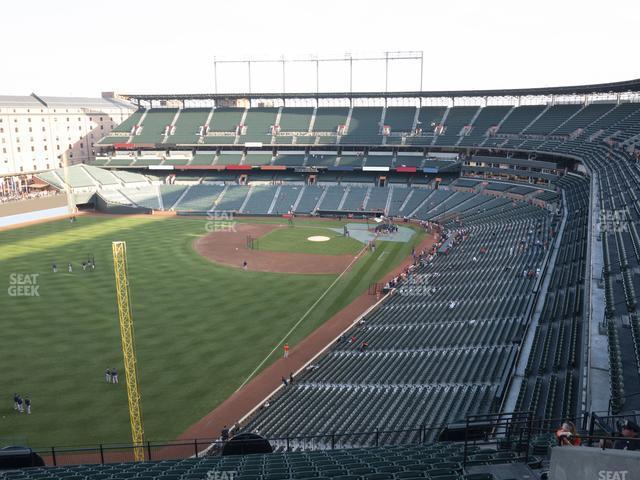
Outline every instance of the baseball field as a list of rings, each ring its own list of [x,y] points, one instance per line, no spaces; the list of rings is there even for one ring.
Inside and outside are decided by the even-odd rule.
[[[202,218],[82,216],[74,224],[65,219],[0,232],[0,272],[6,288],[0,298],[2,337],[0,352],[0,435],[6,442],[42,447],[131,441],[115,295],[111,241],[126,240],[145,432],[148,440],[172,440],[230,396],[245,380],[347,267],[351,266],[287,339],[292,347],[400,263],[423,237],[418,231],[408,243],[379,242],[375,252],[363,251],[364,244],[335,232],[343,224],[330,221],[296,220],[295,226],[282,225],[282,218],[245,220],[233,227],[235,237]],[[32,398],[32,415],[20,414],[13,410],[13,392]],[[115,367],[120,373],[119,385],[105,383],[105,369]],[[248,250],[243,240],[248,235],[258,239],[259,250]],[[81,263],[95,258],[95,269],[82,270]],[[278,348],[262,367],[262,370],[282,354]],[[215,259],[216,253],[227,250],[224,263]],[[329,237],[325,242],[308,241],[311,236]]]

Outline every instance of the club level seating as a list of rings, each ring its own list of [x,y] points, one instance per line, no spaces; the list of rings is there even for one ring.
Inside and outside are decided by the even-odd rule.
[[[242,163],[243,156],[243,152],[222,152],[218,155],[214,165],[238,165]]]
[[[101,145],[112,145],[122,143],[127,143],[129,136],[116,136],[108,135],[99,140],[98,144]]]
[[[301,166],[305,164],[306,154],[295,154],[279,153],[275,158],[274,165],[297,166]]]
[[[236,140],[236,136],[224,135],[210,135],[205,137],[204,138],[203,143],[209,145],[231,145],[235,144]]]
[[[254,166],[267,165],[271,164],[273,157],[272,153],[257,153],[248,153],[244,161],[244,164]]]
[[[352,155],[343,153],[340,158],[338,165],[341,166],[346,166],[361,167],[363,163],[364,159],[364,155],[361,151],[357,153]]]
[[[366,159],[366,166],[383,166],[392,167],[394,159],[392,155],[373,155],[369,154]]]
[[[413,155],[404,155],[398,154],[395,161],[395,166],[419,167],[423,165],[424,158],[423,156]]]
[[[337,159],[337,155],[333,154],[327,154],[311,153],[307,157],[306,165],[313,166],[335,166]]]

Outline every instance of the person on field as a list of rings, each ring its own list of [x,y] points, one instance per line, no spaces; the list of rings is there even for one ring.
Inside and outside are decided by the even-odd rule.
[[[244,260],[242,266],[244,271],[247,271],[248,267],[248,264],[246,260]]]
[[[31,414],[31,401],[29,396],[28,395],[25,399],[25,402],[26,414],[29,415]]]
[[[281,380],[283,384],[285,388],[286,387],[288,386],[288,382],[286,378],[283,376],[282,375]]]
[[[111,371],[112,383],[117,384],[118,384],[118,374],[116,368],[113,368]]]
[[[73,272],[72,264],[70,263],[68,263],[68,272],[71,273]]]
[[[54,262],[52,265],[52,269],[53,273],[57,273],[57,266]]]
[[[108,367],[105,372],[105,379],[106,383],[111,383],[112,377],[111,371]]]
[[[288,358],[289,354],[289,347],[288,343],[285,343],[284,347],[284,358]]]
[[[23,413],[23,400],[21,396],[19,394],[18,397],[17,401],[18,407],[18,411],[19,413]]]
[[[294,383],[294,379],[292,371],[289,376],[289,384],[293,385],[292,384]]]
[[[14,403],[14,410],[18,410],[18,405],[19,395],[16,393],[15,392],[13,397]]]

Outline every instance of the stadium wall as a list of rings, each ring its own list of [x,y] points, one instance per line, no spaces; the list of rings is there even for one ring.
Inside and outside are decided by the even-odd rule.
[[[68,215],[69,213],[67,206],[66,206],[28,212],[0,217],[0,228],[14,226],[26,223],[55,218]]]

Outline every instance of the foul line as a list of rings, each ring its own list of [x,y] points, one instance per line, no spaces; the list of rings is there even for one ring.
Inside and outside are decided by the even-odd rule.
[[[343,271],[322,294],[285,335],[277,345],[273,349],[251,373],[236,390],[234,393],[238,391],[248,383],[250,379],[254,376],[267,361],[281,346],[285,341],[293,332],[306,318],[313,310],[316,306],[329,292],[334,286],[361,256],[366,251],[367,247],[365,246],[360,251]]]

